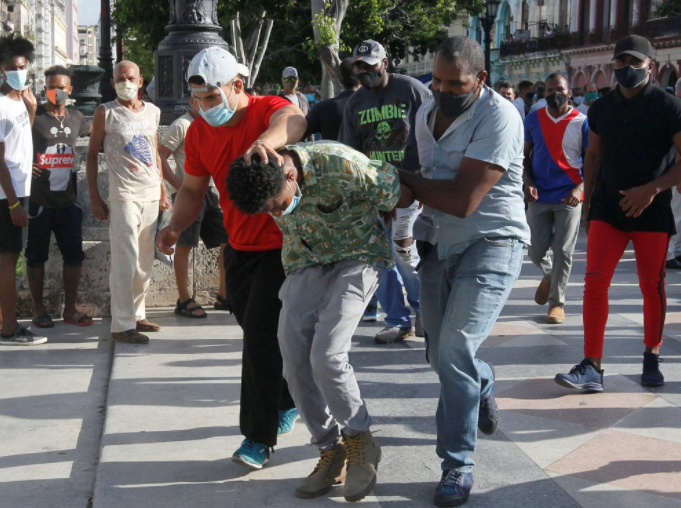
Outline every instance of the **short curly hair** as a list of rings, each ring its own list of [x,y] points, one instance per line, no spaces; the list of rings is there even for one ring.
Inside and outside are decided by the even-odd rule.
[[[246,164],[243,157],[236,159],[230,166],[226,181],[228,196],[238,210],[247,215],[252,215],[263,212],[269,200],[283,191],[286,179],[282,166],[278,166],[270,157],[268,163],[263,163],[259,155],[255,154],[251,158],[251,164]]]
[[[26,58],[27,61],[31,63],[34,61],[35,52],[35,48],[31,41],[21,36],[16,32],[0,38],[0,64],[13,59],[18,56]]]

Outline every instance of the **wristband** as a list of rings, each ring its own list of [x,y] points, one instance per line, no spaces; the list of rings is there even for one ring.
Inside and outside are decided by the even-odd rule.
[[[19,201],[18,200],[15,204],[8,207],[10,209],[8,210],[12,210],[18,207],[19,205],[20,207],[21,202]]]

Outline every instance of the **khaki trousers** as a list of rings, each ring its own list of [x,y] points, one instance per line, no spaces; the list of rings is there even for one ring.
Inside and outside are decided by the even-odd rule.
[[[147,202],[109,202],[111,259],[110,282],[112,323],[111,333],[135,329],[137,321],[145,319],[145,297],[149,286],[155,251],[155,238],[159,207],[159,201]]]

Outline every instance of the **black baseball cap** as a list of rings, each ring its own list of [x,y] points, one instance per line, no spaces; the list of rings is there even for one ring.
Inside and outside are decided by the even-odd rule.
[[[384,47],[379,43],[372,40],[365,40],[356,46],[353,52],[354,63],[355,62],[363,61],[370,65],[375,65],[384,59],[387,55]]]
[[[653,49],[649,41],[644,37],[636,35],[629,35],[618,40],[615,46],[614,55],[612,59],[613,61],[622,55],[627,54],[631,55],[641,60],[652,57],[653,53]]]

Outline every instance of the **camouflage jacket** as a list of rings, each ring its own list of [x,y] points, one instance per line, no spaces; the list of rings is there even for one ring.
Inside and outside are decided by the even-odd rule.
[[[295,152],[300,160],[305,182],[300,187],[302,198],[292,213],[275,219],[283,234],[282,261],[287,274],[314,265],[325,265],[348,259],[360,260],[374,266],[382,262],[391,268],[394,264],[388,239],[378,218],[377,210],[391,211],[400,199],[400,186],[397,171],[392,165],[383,162],[371,160],[362,154],[340,143],[327,141],[286,145],[285,149]]]

